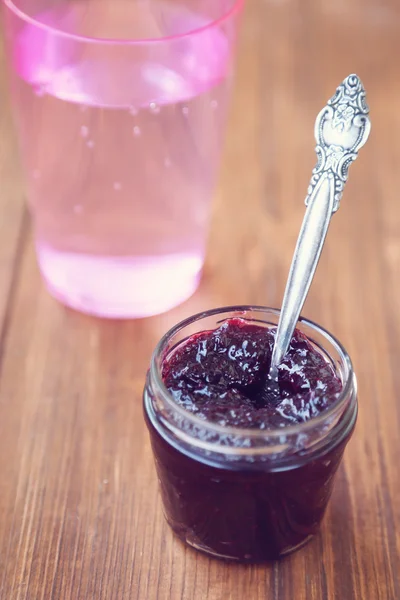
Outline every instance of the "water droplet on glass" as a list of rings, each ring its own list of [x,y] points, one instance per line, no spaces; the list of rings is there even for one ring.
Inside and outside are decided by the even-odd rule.
[[[133,129],[133,135],[137,137],[141,135],[141,131],[139,126],[135,126]]]
[[[89,132],[89,128],[87,126],[83,125],[80,129],[81,136],[85,138],[88,136]]]
[[[35,92],[36,96],[41,97],[43,97],[44,96],[46,92],[46,87],[43,85],[39,85],[35,90]]]
[[[172,166],[172,162],[171,159],[167,157],[166,159],[165,157],[164,164],[166,168],[170,168]]]
[[[218,101],[216,100],[212,100],[210,104],[212,109],[214,109],[214,110],[218,108]]]
[[[132,116],[137,116],[138,112],[138,111],[135,107],[131,107],[129,111]]]
[[[40,178],[41,174],[40,170],[39,169],[35,169],[32,173],[33,178],[37,180],[38,179]]]
[[[120,191],[122,187],[121,183],[119,182],[114,182],[113,187],[115,191]]]
[[[182,113],[186,116],[189,114],[189,108],[186,106],[185,105],[182,109]]]
[[[88,140],[86,144],[88,148],[92,149],[93,148],[95,144],[93,140]]]
[[[83,211],[83,206],[81,205],[76,205],[75,204],[74,209],[75,214],[81,214]]]
[[[159,114],[160,112],[160,107],[155,102],[151,102],[150,105],[150,111],[154,114]]]

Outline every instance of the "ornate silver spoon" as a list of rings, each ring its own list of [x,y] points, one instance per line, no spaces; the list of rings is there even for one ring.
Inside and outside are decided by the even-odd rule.
[[[346,78],[337,89],[335,94],[319,114],[315,125],[316,151],[318,162],[313,172],[305,203],[307,208],[296,246],[284,296],[273,352],[269,376],[272,383],[277,381],[279,365],[285,356],[316,270],[332,216],[338,210],[348,176],[348,170],[351,163],[357,159],[359,149],[367,142],[370,131],[369,109],[365,99],[366,94],[362,83],[357,75],[353,74]]]

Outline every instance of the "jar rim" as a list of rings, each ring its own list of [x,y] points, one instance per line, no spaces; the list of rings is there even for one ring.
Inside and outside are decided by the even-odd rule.
[[[153,353],[150,366],[150,378],[157,386],[158,390],[167,406],[194,425],[207,429],[216,434],[244,436],[252,439],[260,437],[280,437],[284,435],[300,434],[306,432],[322,423],[339,409],[348,397],[352,387],[356,387],[356,380],[351,359],[341,342],[327,330],[310,319],[300,317],[299,322],[322,335],[335,349],[342,360],[344,369],[341,392],[331,406],[323,411],[319,415],[299,424],[269,429],[251,428],[244,428],[220,425],[204,419],[189,411],[177,403],[168,390],[163,381],[160,366],[169,340],[180,331],[196,322],[202,319],[225,313],[244,313],[248,312],[269,313],[279,317],[281,311],[275,308],[253,305],[237,305],[212,309],[198,313],[179,322],[164,335],[157,345]],[[245,313],[243,317],[238,315],[238,318],[246,319]]]

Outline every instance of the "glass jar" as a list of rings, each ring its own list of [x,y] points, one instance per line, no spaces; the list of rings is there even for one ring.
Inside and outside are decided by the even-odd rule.
[[[312,322],[301,318],[298,328],[330,363],[342,383],[342,391],[334,403],[320,415],[303,424],[274,429],[244,429],[221,426],[202,419],[177,404],[162,382],[161,372],[163,361],[176,346],[195,333],[218,328],[225,320],[235,317],[269,328],[277,326],[279,311],[268,308],[243,306],[212,310],[192,317],[177,325],[164,336],[154,352],[144,392],[144,413],[150,435],[167,521],[179,538],[191,546],[216,557],[252,562],[272,560],[285,555],[304,545],[318,530],[331,494],[335,475],[356,422],[357,408],[356,380],[350,359],[344,348],[331,334]]]

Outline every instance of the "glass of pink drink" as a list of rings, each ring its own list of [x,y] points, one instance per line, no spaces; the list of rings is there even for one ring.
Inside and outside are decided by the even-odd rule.
[[[12,94],[23,162],[26,171],[28,198],[34,224],[37,253],[41,271],[50,292],[63,303],[81,311],[105,317],[143,317],[166,311],[189,297],[197,287],[203,265],[211,200],[217,174],[232,80],[232,66],[238,19],[243,0],[26,0],[3,0]]]

